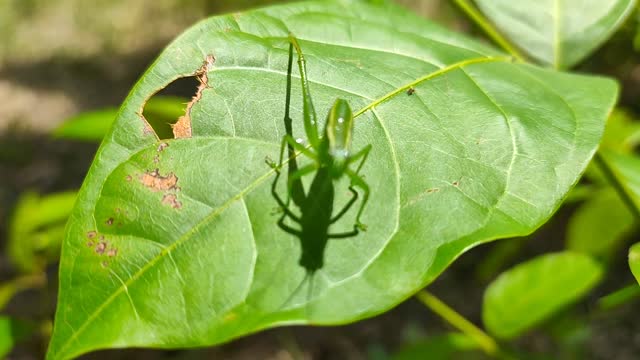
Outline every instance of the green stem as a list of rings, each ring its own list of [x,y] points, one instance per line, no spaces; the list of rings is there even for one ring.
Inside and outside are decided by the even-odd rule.
[[[520,62],[526,62],[526,57],[521,52],[504,37],[496,29],[468,0],[454,0],[457,6],[469,17],[496,43]]]
[[[426,306],[450,324],[471,338],[475,340],[485,353],[490,356],[497,356],[499,353],[499,349],[498,345],[493,338],[492,338],[468,320],[430,293],[425,290],[416,293],[416,297]]]
[[[631,196],[627,191],[620,180],[616,175],[615,172],[607,162],[603,156],[599,152],[595,154],[594,160],[596,164],[600,169],[607,180],[615,190],[635,218],[636,222],[640,222],[640,210],[637,206],[633,200]]]
[[[609,310],[613,308],[634,300],[640,298],[640,286],[636,283],[625,287],[605,296],[601,297],[597,302],[598,310],[603,311]]]

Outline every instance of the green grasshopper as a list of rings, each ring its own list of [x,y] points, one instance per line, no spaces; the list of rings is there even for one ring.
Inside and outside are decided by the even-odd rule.
[[[277,172],[271,191],[283,213],[278,222],[278,226],[283,230],[298,237],[301,242],[302,253],[299,264],[307,270],[307,275],[311,275],[323,266],[324,250],[329,239],[352,237],[367,229],[360,219],[369,197],[370,190],[368,185],[359,173],[371,149],[370,144],[354,154],[351,149],[354,121],[353,113],[347,101],[343,99],[337,99],[328,113],[323,134],[319,134],[317,117],[311,97],[307,76],[305,59],[297,39],[290,34],[285,121],[287,133],[282,139],[279,164],[267,161]],[[293,49],[297,52],[303,99],[303,120],[308,146],[304,146],[301,141],[296,141],[291,134],[291,120],[289,112]],[[358,199],[358,193],[353,187],[359,187],[363,192],[363,200],[357,213],[353,230],[348,232],[329,234],[329,227],[340,219]],[[352,197],[337,214],[333,216],[334,182],[346,175],[352,183],[349,187]],[[282,200],[276,190],[284,160],[285,147],[288,147],[289,165],[286,202]],[[314,161],[310,164],[298,169],[295,159],[294,149]],[[300,178],[315,171],[315,175],[306,195]],[[291,198],[300,209],[300,216],[296,215],[288,206]],[[287,217],[301,226],[299,230],[284,223]],[[355,171],[349,166],[360,160]]]

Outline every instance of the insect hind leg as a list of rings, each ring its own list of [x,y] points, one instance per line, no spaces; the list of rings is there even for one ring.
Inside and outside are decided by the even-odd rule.
[[[359,187],[363,192],[363,199],[356,216],[355,228],[359,229],[366,232],[367,226],[360,221],[361,216],[367,203],[370,194],[370,190],[369,186],[359,174],[355,173],[351,170],[347,169],[345,173],[349,176],[352,186]]]

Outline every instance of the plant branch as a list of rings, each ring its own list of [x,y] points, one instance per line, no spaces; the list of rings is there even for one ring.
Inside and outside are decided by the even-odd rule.
[[[416,297],[426,306],[450,324],[474,340],[488,356],[495,356],[500,353],[498,345],[493,338],[492,338],[483,331],[450,307],[430,293],[425,290],[416,293]]]
[[[513,45],[504,37],[497,30],[468,0],[454,0],[457,6],[483,30],[489,38],[519,61],[524,62],[526,61],[526,57]]]
[[[595,154],[594,160],[596,164],[600,169],[607,180],[615,190],[618,194],[627,207],[631,212],[634,217],[636,222],[640,224],[640,210],[633,200],[631,196],[624,187],[622,183],[606,160],[602,157],[599,152]]]

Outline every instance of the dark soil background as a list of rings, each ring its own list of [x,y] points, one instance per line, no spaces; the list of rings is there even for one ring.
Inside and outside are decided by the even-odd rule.
[[[188,6],[179,0],[141,1],[138,8],[150,11],[121,11],[127,1],[96,1],[96,9],[78,0],[8,0],[8,4],[0,7],[0,52],[0,237],[0,243],[5,249],[9,218],[18,197],[25,191],[34,190],[41,194],[79,188],[97,150],[98,144],[51,139],[49,132],[67,118],[84,111],[119,105],[137,79],[171,39],[188,26],[209,15],[274,1],[192,1]],[[81,358],[90,359],[382,359],[414,341],[453,330],[414,298],[386,313],[352,325],[333,327],[288,327],[269,330],[212,348],[168,351],[164,350],[129,349],[95,352]],[[587,342],[578,344],[581,359],[640,359],[640,313],[633,309],[638,306],[637,300],[588,321],[590,334]],[[478,279],[478,267],[501,241],[481,246],[463,255],[429,287],[430,291],[477,325],[482,323],[480,313],[484,288],[492,278]],[[605,46],[580,67],[580,71],[597,73],[617,77],[623,85],[621,104],[640,111],[640,70],[637,53],[629,49],[636,30],[634,24],[624,28]],[[502,264],[501,270],[534,256],[563,248],[566,222],[573,210],[573,206],[565,206],[533,236],[517,240],[521,245],[520,250]],[[41,321],[52,320],[57,289],[56,264],[49,266],[46,288],[38,290],[25,291],[16,296],[2,313],[21,318]],[[628,269],[625,249],[614,256],[608,278],[592,296],[562,316],[584,317],[599,297],[635,281]],[[428,18],[433,18],[458,31],[478,33],[457,11],[443,1],[406,1],[401,2]],[[538,354],[551,354],[553,358],[574,358],[541,328],[518,341],[519,349]],[[44,336],[36,335],[16,347],[9,359],[44,359],[48,339]],[[0,252],[0,281],[5,281],[17,275],[5,252]],[[167,89],[166,94],[190,97],[195,89],[189,82]],[[47,41],[46,32],[54,32],[56,41]],[[66,16],[70,8],[74,17]],[[95,29],[86,27],[96,23]]]

